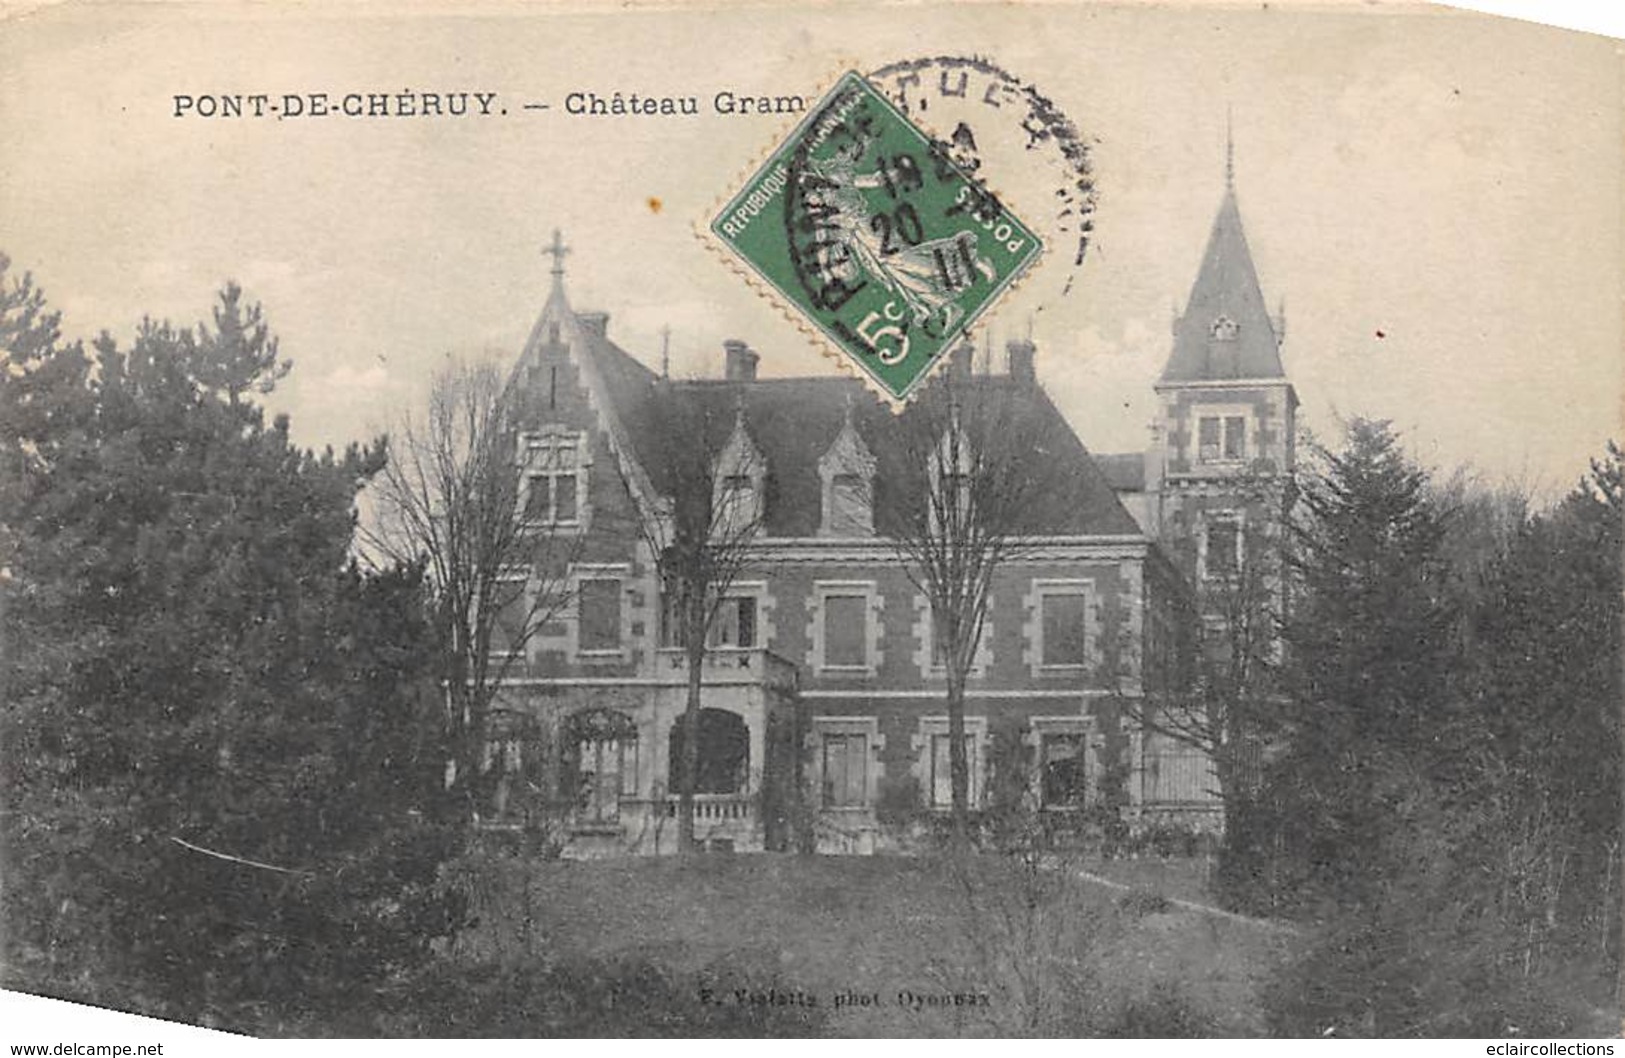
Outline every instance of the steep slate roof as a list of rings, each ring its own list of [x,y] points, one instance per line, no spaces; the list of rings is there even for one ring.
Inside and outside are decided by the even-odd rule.
[[[1119,492],[1128,491],[1139,492],[1145,490],[1145,466],[1143,453],[1133,452],[1129,453],[1095,454],[1094,460],[1114,489]]]
[[[843,377],[759,379],[748,382],[712,380],[669,383],[697,401],[707,422],[733,424],[742,403],[746,429],[767,462],[764,533],[776,537],[817,535],[822,521],[822,484],[818,463],[841,431],[850,405],[854,428],[879,461],[877,491],[885,489],[888,457],[900,447],[887,439],[900,430],[899,420],[855,380]],[[1021,391],[1030,409],[1023,414],[1053,420],[1061,451],[1034,455],[1073,468],[1031,513],[1031,531],[1057,535],[1138,534],[1139,527],[1119,503],[1111,485],[1049,398],[1038,387]],[[658,449],[667,439],[645,433],[634,441],[650,457],[646,463],[657,490],[671,488],[661,477]],[[974,385],[1017,387],[1004,376],[977,376]],[[710,429],[711,445],[717,449],[730,430]]]
[[[1185,312],[1176,323],[1173,349],[1160,380],[1165,382],[1284,378],[1275,329],[1267,311],[1247,243],[1233,186],[1227,186]],[[1222,316],[1237,326],[1233,339],[1225,340],[1214,337],[1212,328]]]
[[[614,403],[636,449],[642,451],[643,434],[648,430],[644,415],[658,379],[654,372],[609,339],[605,333],[588,327],[585,334],[589,347],[589,354],[597,360],[609,399]]]
[[[764,530],[768,536],[815,536],[822,522],[822,484],[818,463],[842,429],[850,408],[855,430],[878,460],[876,491],[884,491],[888,460],[900,447],[887,439],[900,429],[898,419],[855,380],[838,376],[783,379],[666,381],[607,338],[607,316],[572,310],[558,280],[526,346],[527,355],[540,343],[548,325],[557,322],[579,366],[625,472],[639,485],[670,496],[672,461],[661,457],[669,443],[656,400],[662,387],[671,386],[692,397],[703,415],[705,440],[714,457],[728,437],[742,407],[747,431],[767,462]],[[971,376],[974,386],[1008,387],[1025,406],[1022,419],[1051,424],[1060,450],[1034,456],[1073,468],[1031,513],[1030,531],[1052,535],[1139,534],[1139,527],[1118,501],[1112,484],[1042,389],[1000,376]]]

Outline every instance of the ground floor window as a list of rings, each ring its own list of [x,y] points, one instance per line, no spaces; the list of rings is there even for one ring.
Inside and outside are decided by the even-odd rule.
[[[608,822],[618,819],[620,798],[635,795],[638,743],[635,735],[629,738],[592,740],[578,744],[577,793],[576,811],[579,817],[592,821]]]
[[[567,729],[567,756],[565,774],[572,798],[575,819],[590,823],[608,823],[618,821],[621,798],[637,794],[639,743],[635,724],[623,714],[608,710],[593,710],[573,715]]]
[[[952,806],[951,735],[940,733],[931,735],[930,748],[930,783],[931,803],[933,808],[947,808]],[[968,801],[973,806],[979,803],[980,795],[982,764],[980,757],[980,739],[968,731],[963,737],[968,771]]]
[[[523,743],[518,737],[493,739],[486,743],[481,769],[488,791],[488,803],[492,818],[505,821],[515,808],[515,786],[523,781]]]
[[[867,803],[867,765],[869,746],[867,735],[859,733],[826,733],[822,740],[822,803],[824,807],[857,807]]]
[[[1040,741],[1041,794],[1043,806],[1054,808],[1080,808],[1087,802],[1088,776],[1086,763],[1087,737],[1081,732],[1045,733]]]

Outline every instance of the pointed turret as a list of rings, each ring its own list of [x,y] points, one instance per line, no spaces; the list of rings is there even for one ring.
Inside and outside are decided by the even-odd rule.
[[[1280,335],[1266,307],[1243,228],[1233,184],[1233,161],[1227,144],[1226,187],[1186,309],[1175,321],[1173,350],[1160,380],[1167,382],[1275,379],[1285,377],[1278,350]]]

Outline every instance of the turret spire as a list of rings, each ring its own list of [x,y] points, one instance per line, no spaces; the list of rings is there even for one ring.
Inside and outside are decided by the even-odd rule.
[[[1162,376],[1162,382],[1278,378],[1284,375],[1277,349],[1280,343],[1277,325],[1267,311],[1245,235],[1234,190],[1234,145],[1232,123],[1227,113],[1225,173],[1226,186],[1197,275],[1184,311],[1175,313],[1173,349]]]
[[[1226,127],[1225,180],[1226,193],[1234,191],[1234,152],[1233,129],[1233,112],[1231,107],[1227,104]]]

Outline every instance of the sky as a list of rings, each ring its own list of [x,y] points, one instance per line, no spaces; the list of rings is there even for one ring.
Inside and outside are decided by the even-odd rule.
[[[816,96],[838,73],[928,55],[982,55],[1049,96],[1089,142],[1098,190],[1094,237],[1080,267],[1053,251],[991,312],[976,341],[1033,336],[1040,378],[1093,451],[1142,449],[1156,405],[1152,391],[1222,195],[1227,122],[1240,208],[1267,302],[1285,309],[1283,359],[1310,429],[1327,440],[1353,415],[1392,419],[1419,460],[1446,471],[1461,465],[1549,496],[1567,489],[1620,428],[1622,347],[1621,68],[1615,41],[1483,16],[1377,6],[1152,7],[1035,3],[1022,5],[615,8],[401,7],[64,4],[0,22],[0,248],[42,285],[71,336],[130,336],[143,316],[196,323],[228,278],[261,303],[295,369],[269,401],[311,447],[363,439],[424,402],[433,370],[452,356],[516,357],[548,294],[550,261],[541,251],[558,227],[571,248],[565,282],[575,308],[608,311],[612,339],[654,367],[668,326],[674,375],[719,375],[724,338],[749,340],[770,376],[830,373],[835,363],[695,234],[794,119],[710,112],[715,93]],[[496,92],[489,118],[175,118],[175,95],[352,93],[447,93]],[[1043,229],[1058,176],[981,113],[984,170],[1007,204]],[[564,112],[569,92],[698,97],[694,117],[589,117]]]

